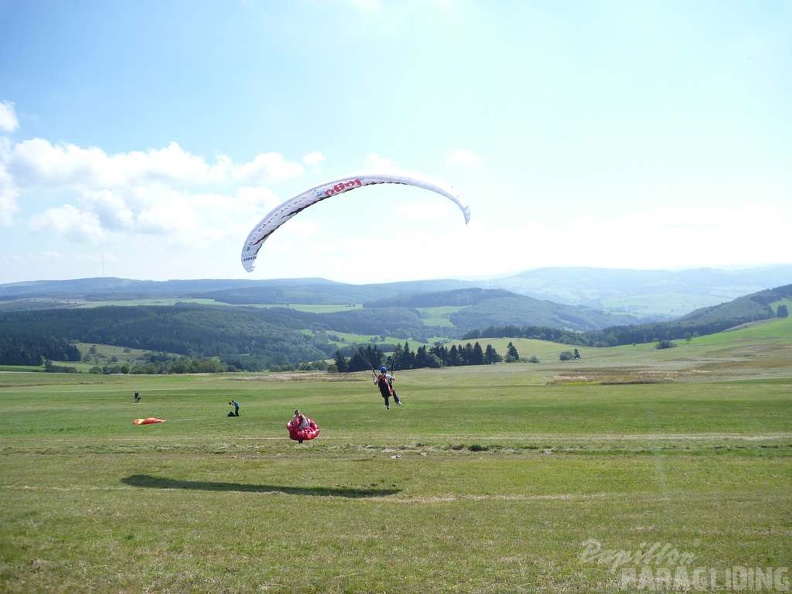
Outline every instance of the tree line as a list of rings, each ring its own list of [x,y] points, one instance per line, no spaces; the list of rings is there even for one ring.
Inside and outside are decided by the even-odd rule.
[[[432,346],[421,345],[414,352],[410,347],[409,343],[405,341],[404,345],[396,345],[388,356],[376,345],[357,346],[351,347],[352,354],[346,357],[340,349],[336,351],[334,358],[334,370],[342,373],[372,370],[384,365],[392,370],[428,368],[438,368],[448,366],[485,365],[501,362],[505,360],[490,343],[483,348],[479,342],[453,345],[449,346],[438,343]],[[511,360],[519,360],[519,355],[511,343],[509,343]]]

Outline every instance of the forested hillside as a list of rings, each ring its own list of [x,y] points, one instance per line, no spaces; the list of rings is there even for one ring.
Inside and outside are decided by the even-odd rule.
[[[535,338],[591,346],[610,346],[661,341],[670,341],[717,333],[747,323],[789,315],[789,308],[785,301],[792,300],[792,285],[787,285],[740,298],[725,304],[700,309],[676,320],[668,322],[615,326],[581,333],[565,331],[559,329],[525,325],[491,326],[484,329],[469,332],[462,338],[471,339],[491,337],[510,337]]]
[[[63,336],[54,336],[46,332],[35,331],[31,333],[25,329],[16,331],[12,328],[5,328],[0,334],[0,364],[12,365],[39,366],[47,360],[68,361],[79,361],[81,355],[76,346]]]
[[[533,325],[577,331],[593,330],[616,324],[637,323],[645,319],[634,316],[611,314],[579,306],[564,305],[500,291],[501,296],[481,301],[450,315],[450,319],[459,330],[466,332],[474,329],[503,324],[524,324],[527,320]]]
[[[643,322],[648,320],[624,314],[612,314],[584,307],[560,304],[515,294],[504,290],[471,288],[440,292],[420,293],[384,299],[365,304],[366,308],[418,308],[454,306],[460,308],[447,316],[457,330],[452,336],[458,336],[476,329],[502,325],[519,325],[528,322],[532,325],[576,331],[583,331],[602,328],[612,325]]]
[[[269,366],[326,358],[333,350],[326,342],[318,341],[309,333],[300,332],[297,328],[307,328],[312,315],[286,310],[278,311],[280,324],[267,321],[260,310],[241,308],[219,308],[208,306],[181,305],[170,307],[143,306],[133,307],[105,307],[81,310],[52,310],[35,312],[16,312],[0,314],[0,335],[36,337],[47,336],[68,341],[111,345],[199,357],[216,356],[226,359],[251,359],[259,362],[256,366],[264,368]],[[302,315],[306,317],[302,322],[296,320]]]
[[[103,344],[182,355],[196,358],[217,357],[236,368],[254,370],[331,358],[339,347],[338,333],[369,336],[379,341],[387,337],[426,342],[431,337],[444,336],[450,341],[497,337],[528,337],[573,344],[602,346],[672,340],[719,332],[740,324],[788,314],[788,306],[781,301],[792,299],[792,284],[743,297],[725,304],[700,309],[674,321],[633,324],[612,323],[622,317],[578,307],[561,305],[495,290],[471,289],[422,294],[376,301],[360,307],[327,313],[312,313],[285,307],[226,307],[181,303],[171,306],[110,306],[81,309],[55,309],[0,312],[0,364],[40,365],[43,360],[71,361],[81,358],[73,343]],[[422,309],[452,305],[446,317],[425,317]],[[453,324],[431,325],[439,320]]]
[[[614,327],[586,334],[589,340],[600,344],[625,344],[676,340],[717,333],[746,323],[778,317],[787,317],[788,309],[786,305],[773,309],[770,304],[792,298],[792,284],[743,297],[721,305],[703,308],[672,322]]]

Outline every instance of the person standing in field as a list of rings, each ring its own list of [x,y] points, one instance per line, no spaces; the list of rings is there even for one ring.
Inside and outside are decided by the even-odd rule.
[[[390,387],[394,400],[397,405],[401,405],[401,401],[397,394],[395,389],[393,385],[395,378],[392,374],[386,371],[385,375]]]
[[[375,375],[374,382],[378,387],[383,398],[384,398],[386,409],[390,409],[389,402],[390,397],[394,397],[394,401],[397,405],[401,404],[400,400],[393,388],[392,384],[395,378],[390,374],[387,373],[387,367],[381,366],[379,375]]]
[[[240,404],[237,400],[232,400],[229,404],[229,405],[234,406],[234,412],[228,414],[231,416],[239,417],[239,412]]]

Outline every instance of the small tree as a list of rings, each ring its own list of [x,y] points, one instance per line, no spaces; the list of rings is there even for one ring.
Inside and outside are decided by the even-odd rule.
[[[516,362],[519,361],[519,353],[513,343],[509,342],[507,346],[507,353],[504,359],[506,363]]]
[[[479,342],[476,342],[473,347],[473,351],[472,358],[469,364],[476,365],[481,365],[485,363],[485,359],[484,352]]]
[[[343,373],[348,372],[348,363],[346,359],[338,349],[335,354],[334,361],[335,366],[338,372]]]
[[[787,318],[789,315],[788,306],[785,304],[780,304],[777,309],[776,313],[776,317],[779,318]]]
[[[502,362],[503,359],[497,352],[491,344],[487,344],[484,355],[485,364],[492,364]]]

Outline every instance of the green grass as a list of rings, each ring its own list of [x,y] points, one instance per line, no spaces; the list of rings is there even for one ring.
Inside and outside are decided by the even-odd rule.
[[[326,334],[330,337],[337,337],[339,340],[330,340],[331,343],[341,347],[354,345],[355,346],[364,347],[368,345],[381,344],[402,345],[406,342],[409,344],[412,351],[416,350],[419,346],[430,344],[410,339],[391,337],[385,337],[366,335],[330,331]]]
[[[700,338],[660,352],[651,345],[582,351],[583,360],[568,362],[540,354],[540,363],[397,372],[396,385],[405,405],[386,411],[367,373],[345,376],[314,373],[186,376],[118,376],[0,373],[0,592],[618,592],[619,572],[583,556],[585,542],[596,540],[606,550],[636,552],[658,543],[695,556],[692,566],[721,572],[733,567],[788,567],[792,545],[792,362],[785,330],[769,328],[752,327],[728,334],[728,341]],[[315,418],[323,429],[319,439],[299,445],[287,439],[284,425],[296,406]],[[143,415],[165,418],[165,424],[136,427],[130,421]],[[232,397],[242,402],[240,418],[225,417]],[[524,357],[544,345],[515,341]],[[133,391],[141,391],[142,403],[133,403]],[[729,591],[722,583],[710,591]]]
[[[426,326],[431,327],[454,328],[455,326],[450,319],[450,315],[463,309],[467,306],[438,306],[436,307],[422,307],[416,308],[421,316],[422,323]]]

